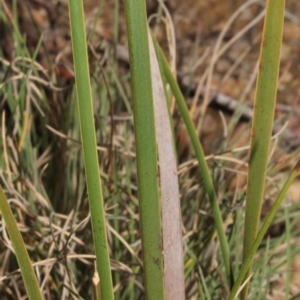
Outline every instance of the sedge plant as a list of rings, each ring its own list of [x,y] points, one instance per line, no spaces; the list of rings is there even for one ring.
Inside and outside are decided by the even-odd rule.
[[[253,258],[265,235],[290,185],[299,172],[299,163],[294,168],[259,231],[257,231],[260,217],[260,210],[263,197],[265,176],[268,162],[271,131],[274,114],[274,104],[277,84],[284,6],[284,0],[273,1],[268,0],[261,54],[260,72],[258,77],[253,124],[247,199],[244,254],[244,260],[234,282],[232,273],[230,253],[221,213],[213,183],[204,154],[182,94],[163,54],[156,43],[157,56],[161,64],[161,71],[170,85],[189,133],[203,179],[204,187],[210,201],[216,229],[219,237],[226,276],[231,289],[229,300],[236,299],[245,281],[248,282]],[[146,299],[166,299],[163,274],[162,233],[159,183],[157,161],[157,140],[155,136],[155,122],[153,104],[153,87],[151,83],[151,76],[145,2],[144,0],[125,0],[125,7],[130,56],[131,79],[137,160],[139,206]],[[72,39],[81,133],[88,192],[96,258],[96,267],[100,280],[96,290],[96,299],[115,299],[112,287],[111,271],[106,232],[105,218],[95,135],[93,106],[92,102],[82,4],[82,0],[69,0]],[[42,299],[29,258],[24,253],[25,246],[20,255],[28,262],[19,262],[18,252],[22,245],[17,228],[3,192],[0,190],[0,208],[18,260],[22,274],[26,274],[24,280],[29,299]],[[210,287],[199,265],[199,293],[202,299],[214,298],[209,292]],[[131,280],[125,294],[116,291],[116,298],[135,298],[134,281]],[[26,281],[36,291],[34,295],[28,290]],[[243,299],[247,298],[248,289],[247,285],[242,294]],[[130,220],[131,232],[135,231],[134,220]],[[115,276],[117,284],[122,276]],[[129,242],[134,243],[134,236],[132,235]],[[139,273],[139,267],[135,267],[134,272]],[[128,175],[128,188],[130,185],[130,175]],[[15,237],[19,239],[14,242]]]

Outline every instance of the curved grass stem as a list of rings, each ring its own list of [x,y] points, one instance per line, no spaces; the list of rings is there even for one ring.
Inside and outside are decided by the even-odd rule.
[[[246,258],[245,258],[240,271],[232,289],[228,300],[232,300],[236,299],[237,292],[242,284],[243,281],[252,263],[253,258],[260,244],[272,222],[289,188],[294,180],[298,174],[300,169],[300,159],[290,174],[278,196],[269,213],[264,221],[262,226],[260,229]]]

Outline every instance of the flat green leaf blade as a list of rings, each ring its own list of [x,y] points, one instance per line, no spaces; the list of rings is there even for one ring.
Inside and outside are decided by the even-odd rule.
[[[250,158],[248,176],[246,210],[245,217],[244,246],[243,257],[246,258],[249,253],[257,234],[265,185],[265,180],[269,153],[276,97],[279,67],[284,15],[285,0],[268,0],[267,4],[263,35],[261,46],[259,71],[256,88],[256,94],[254,106],[254,113],[251,136]],[[247,294],[248,284],[243,293],[243,299],[247,299]],[[250,266],[249,272],[252,270]]]

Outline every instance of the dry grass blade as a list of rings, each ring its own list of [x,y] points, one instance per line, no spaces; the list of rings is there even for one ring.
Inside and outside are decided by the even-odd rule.
[[[169,300],[173,299],[184,300],[184,283],[183,260],[181,224],[179,188],[178,183],[176,162],[174,150],[169,116],[159,66],[157,60],[155,51],[150,33],[148,31],[150,53],[151,71],[154,105],[155,123],[156,137],[158,148],[159,165],[162,208],[163,245],[164,267],[165,299]]]

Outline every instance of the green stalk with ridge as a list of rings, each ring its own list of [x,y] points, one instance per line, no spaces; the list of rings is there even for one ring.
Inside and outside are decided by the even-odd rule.
[[[99,167],[94,124],[93,102],[91,94],[90,77],[88,63],[86,36],[84,23],[83,0],[69,0],[69,6],[71,29],[72,45],[75,71],[76,87],[78,102],[80,125],[86,177],[89,202],[90,206],[92,227],[97,264],[97,269],[100,280],[101,299],[110,300],[114,299],[110,264],[109,251],[106,232],[105,215],[100,177]]]
[[[154,114],[149,51],[147,27],[146,7],[144,0],[125,0],[125,9],[130,59],[131,85],[133,100],[134,123],[135,133],[138,185],[139,209],[142,244],[144,267],[144,273],[146,297],[149,300],[160,300],[164,299],[163,267],[162,248],[162,240],[161,217],[160,199],[158,183],[157,148],[156,144]]]

